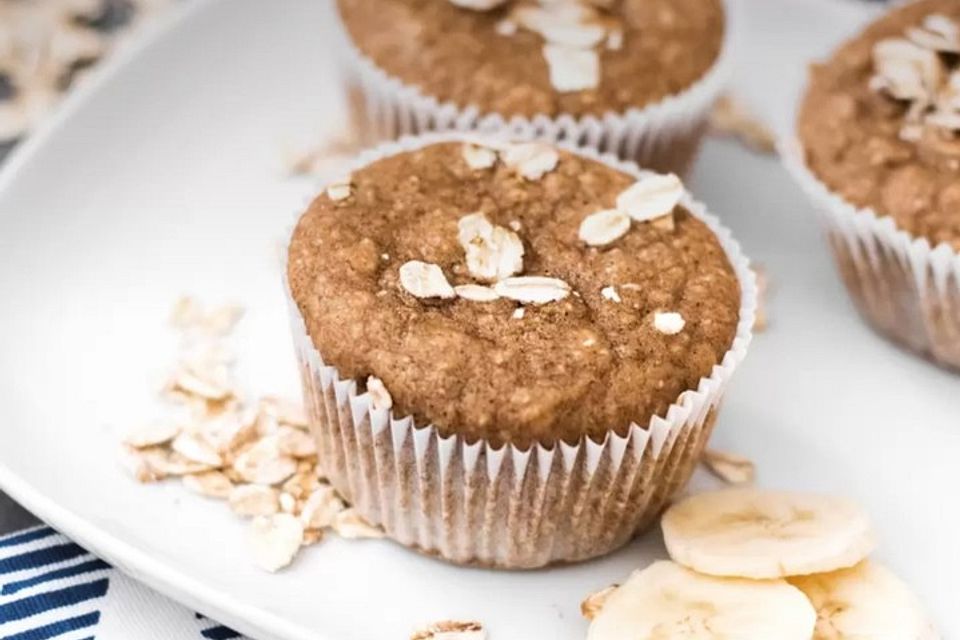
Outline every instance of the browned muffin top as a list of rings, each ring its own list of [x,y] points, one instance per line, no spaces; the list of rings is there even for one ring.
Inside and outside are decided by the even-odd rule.
[[[690,87],[707,72],[719,56],[726,24],[721,0],[617,0],[580,4],[573,0],[538,3],[532,0],[511,0],[485,12],[462,8],[447,0],[338,0],[339,11],[356,46],[383,70],[442,102],[478,107],[481,112],[515,116],[572,114],[576,116],[643,107]],[[596,87],[577,91],[578,85],[594,63],[598,69]],[[551,57],[561,77],[560,91],[552,81],[547,59]],[[543,49],[548,40],[556,45],[549,54]],[[571,18],[586,29],[569,27]]]
[[[891,216],[899,227],[934,244],[945,242],[960,250],[960,0],[922,0],[891,12],[841,48],[826,63],[813,68],[810,87],[799,116],[799,133],[809,167],[828,187],[859,207],[871,207],[879,215]]]
[[[291,289],[317,350],[344,376],[364,381],[375,398],[401,415],[413,415],[419,425],[434,423],[442,433],[526,446],[532,442],[576,441],[584,434],[600,440],[611,430],[625,434],[632,421],[645,426],[654,414],[663,414],[682,392],[695,387],[731,346],[738,321],[740,294],[737,278],[720,244],[708,227],[670,199],[671,188],[682,189],[672,176],[646,181],[626,224],[610,208],[634,179],[603,164],[540,145],[513,147],[516,157],[451,141],[380,160],[353,174],[350,185],[335,185],[315,199],[299,222],[290,244],[288,274]],[[473,167],[468,166],[464,149],[474,150]],[[654,214],[662,216],[651,222],[634,221]]]

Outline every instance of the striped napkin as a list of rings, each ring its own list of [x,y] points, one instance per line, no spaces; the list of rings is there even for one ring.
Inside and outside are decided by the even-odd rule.
[[[45,640],[55,638],[66,640],[246,640],[242,635],[158,594],[120,572],[47,526],[37,526],[0,538],[0,640]]]

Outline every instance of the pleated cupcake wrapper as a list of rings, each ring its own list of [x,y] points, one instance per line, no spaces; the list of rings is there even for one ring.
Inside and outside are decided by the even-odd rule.
[[[715,231],[740,281],[742,300],[736,336],[730,349],[696,389],[685,391],[663,416],[654,417],[645,425],[632,424],[624,437],[611,432],[602,443],[583,438],[578,444],[536,445],[526,450],[509,445],[495,447],[484,441],[470,443],[458,435],[443,437],[434,426],[417,427],[411,418],[373,407],[368,393],[360,393],[357,381],[345,378],[315,349],[297,306],[287,288],[294,340],[308,412],[318,444],[320,468],[366,519],[383,527],[389,536],[400,543],[456,563],[509,568],[531,568],[559,562],[574,562],[607,553],[629,541],[636,533],[654,522],[671,497],[685,486],[710,435],[719,404],[729,380],[746,353],[751,338],[756,306],[755,278],[735,239],[703,206],[687,195],[682,204]],[[452,140],[478,142],[478,136],[432,134],[386,144],[359,156],[355,167],[433,143]],[[633,163],[561,143],[560,147],[639,177],[646,174]]]
[[[694,159],[707,126],[709,114],[732,74],[735,25],[735,11],[727,5],[727,22],[723,46],[717,60],[703,77],[684,91],[643,108],[578,117],[570,114],[505,117],[496,113],[485,113],[475,106],[461,106],[426,95],[418,88],[388,74],[354,45],[342,23],[337,38],[341,41],[342,65],[349,75],[355,114],[361,114],[359,125],[370,143],[428,132],[457,131],[500,132],[526,139],[537,138],[553,142],[566,141],[637,162],[642,167],[684,174]]]
[[[814,203],[844,282],[860,313],[876,330],[899,343],[946,366],[960,369],[960,254],[945,243],[933,247],[927,239],[917,237],[897,227],[892,218],[878,215],[871,208],[858,208],[833,191],[816,176],[806,164],[800,141],[794,138],[781,145],[781,154],[788,169]]]

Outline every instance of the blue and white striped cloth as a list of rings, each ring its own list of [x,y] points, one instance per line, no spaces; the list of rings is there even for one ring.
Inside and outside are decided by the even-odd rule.
[[[160,595],[123,574],[47,526],[38,526],[0,538],[0,640],[204,640],[247,640],[238,633],[214,622]]]

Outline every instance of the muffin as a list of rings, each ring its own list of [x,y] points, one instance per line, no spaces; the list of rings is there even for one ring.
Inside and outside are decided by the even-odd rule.
[[[651,523],[672,495],[685,485],[710,434],[724,386],[746,351],[755,307],[754,281],[734,240],[683,191],[678,178],[647,173],[612,158],[535,143],[467,142],[460,138],[434,135],[389,144],[360,157],[355,171],[316,198],[296,224],[288,249],[287,281],[306,403],[318,445],[321,469],[362,514],[400,543],[457,563],[521,569],[582,560],[612,551]]]
[[[693,160],[705,129],[708,113],[727,80],[731,64],[723,0],[543,0],[337,0],[346,55],[357,104],[366,115],[365,131],[378,140],[407,134],[449,130],[508,131],[511,135],[568,141],[618,155],[650,169],[683,173]]]
[[[818,205],[842,278],[863,317],[882,334],[945,365],[960,368],[960,114],[960,3],[955,0],[920,0],[892,11],[838,49],[826,63],[815,67],[797,119],[797,142],[787,152],[788,164]]]

